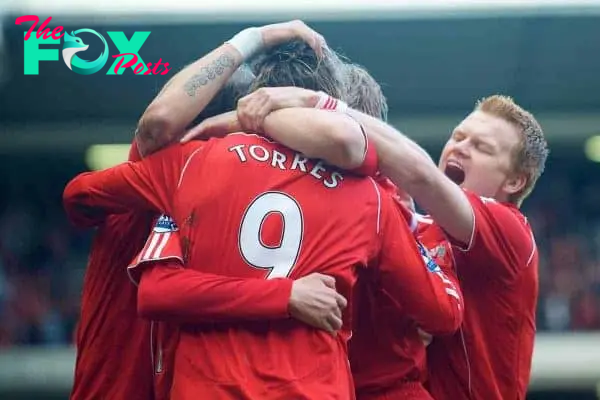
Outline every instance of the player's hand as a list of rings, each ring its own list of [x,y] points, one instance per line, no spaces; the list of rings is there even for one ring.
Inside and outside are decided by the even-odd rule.
[[[268,114],[276,110],[284,108],[301,107],[315,107],[319,99],[319,94],[312,90],[295,87],[267,87],[259,89],[240,99],[237,105],[237,117],[244,131],[261,132],[262,134],[264,121]]]
[[[309,27],[303,22],[299,20],[294,20],[289,22],[266,25],[259,28],[261,32],[263,41],[265,47],[270,47],[290,41],[299,39],[307,43],[321,59],[324,53],[324,48],[327,46],[324,37]]]
[[[333,334],[342,327],[342,312],[347,305],[346,299],[335,290],[335,278],[318,273],[314,273],[294,281],[288,307],[291,315],[295,318],[309,325],[326,331]]]
[[[189,130],[180,141],[181,143],[185,143],[193,139],[199,138],[218,137],[223,137],[230,133],[239,132],[243,130],[237,116],[236,110],[205,119],[199,124]]]

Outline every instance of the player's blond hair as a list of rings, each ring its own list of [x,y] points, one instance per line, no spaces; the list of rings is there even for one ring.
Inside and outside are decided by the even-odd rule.
[[[512,98],[504,95],[493,95],[479,100],[476,104],[475,109],[495,116],[501,118],[517,127],[521,134],[521,141],[514,150],[513,155],[513,172],[525,174],[527,181],[522,190],[512,195],[509,201],[520,206],[523,201],[532,191],[537,181],[543,172],[549,151],[547,143],[542,128],[536,119],[532,114],[516,104]]]
[[[346,101],[351,108],[358,110],[366,114],[384,121],[387,121],[388,108],[387,101],[380,86],[365,68],[360,65],[352,63],[348,63],[345,67],[346,71]]]

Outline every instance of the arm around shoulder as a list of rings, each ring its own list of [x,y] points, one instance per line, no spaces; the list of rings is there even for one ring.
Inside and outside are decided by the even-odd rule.
[[[343,113],[307,108],[288,108],[275,111],[267,116],[264,123],[264,130],[266,135],[287,146],[301,152],[309,157],[322,159],[331,164],[343,169],[354,169],[360,167],[364,161],[366,146],[366,139],[358,122]]]
[[[469,201],[461,188],[449,179],[437,166],[423,148],[393,127],[379,120],[354,110],[350,110],[350,115],[358,120],[364,128],[370,141],[376,146],[380,171],[393,182],[404,190],[447,232],[453,237],[462,241],[468,241],[473,229],[473,213]]]
[[[100,225],[105,218],[107,213],[103,209],[96,206],[95,205],[89,193],[87,186],[85,182],[89,173],[83,173],[74,178],[68,183],[63,192],[63,204],[67,217],[72,224],[80,228],[87,228]]]
[[[144,268],[138,289],[138,314],[145,318],[181,323],[197,323],[205,321],[226,321],[272,319],[288,318],[288,306],[293,282],[288,279],[275,279],[269,280],[250,278],[246,279],[222,276],[183,268],[179,261],[166,260],[148,265]]]

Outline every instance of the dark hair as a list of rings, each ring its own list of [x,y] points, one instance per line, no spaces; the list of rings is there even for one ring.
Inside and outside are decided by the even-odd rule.
[[[303,41],[293,41],[275,47],[256,58],[252,64],[252,69],[256,77],[250,89],[251,92],[262,87],[271,87],[292,86],[324,92],[336,98],[344,98],[343,63],[334,51],[325,48],[323,57],[319,58],[312,48]]]
[[[210,117],[234,110],[237,105],[237,101],[247,93],[254,79],[251,69],[244,63],[230,78],[225,85],[215,96],[204,109],[195,119],[191,126],[199,124],[203,120]]]

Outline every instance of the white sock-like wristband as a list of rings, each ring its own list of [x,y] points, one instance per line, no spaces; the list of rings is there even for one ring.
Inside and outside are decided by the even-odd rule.
[[[344,113],[347,111],[348,107],[346,103],[327,94],[323,92],[318,92],[319,96],[319,100],[315,106],[316,109],[328,110],[340,112]]]
[[[242,30],[229,40],[225,42],[236,48],[241,55],[244,61],[246,61],[261,50],[264,46],[260,29],[256,27],[252,27]]]

